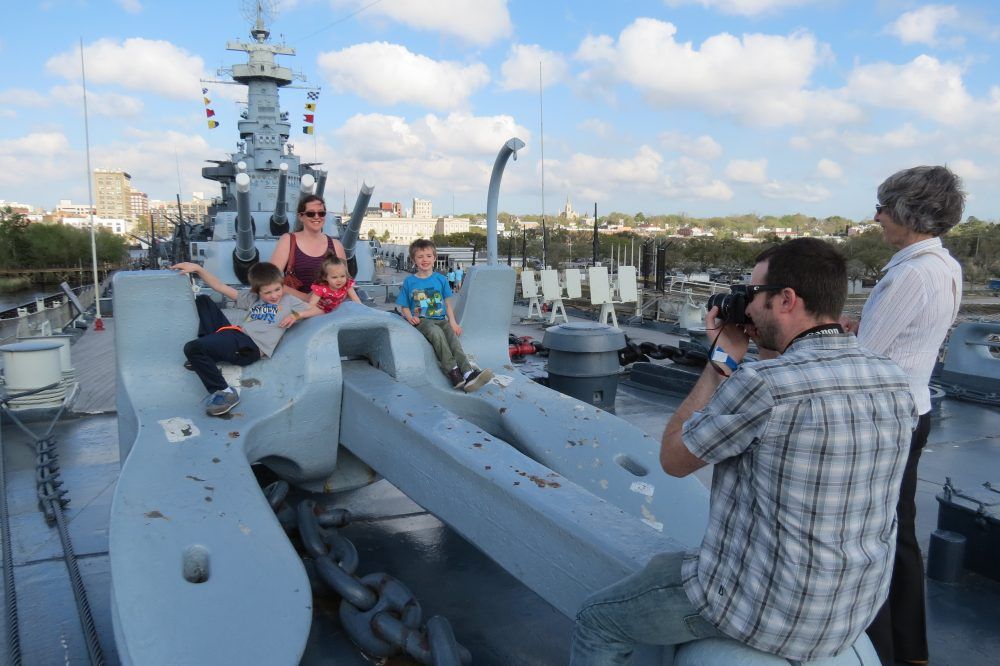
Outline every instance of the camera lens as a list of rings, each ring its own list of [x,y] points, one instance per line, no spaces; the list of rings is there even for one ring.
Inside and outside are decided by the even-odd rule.
[[[715,294],[711,295],[706,303],[706,309],[711,310],[714,306],[719,308],[718,319],[727,323],[741,324],[748,323],[749,320],[746,315],[746,299],[744,295],[739,293],[732,293],[730,294]]]

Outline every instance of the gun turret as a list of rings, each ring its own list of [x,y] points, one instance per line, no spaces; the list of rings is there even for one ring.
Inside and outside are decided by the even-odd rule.
[[[242,284],[248,284],[247,274],[250,268],[259,261],[259,252],[254,244],[254,234],[253,221],[250,209],[250,188],[251,178],[245,173],[238,173],[235,178],[237,193],[237,215],[236,246],[233,252],[233,271]]]
[[[279,167],[279,173],[277,195],[274,214],[270,217],[269,224],[270,232],[272,236],[281,236],[289,231],[289,223],[286,211],[287,204],[286,195],[288,165],[282,162]]]
[[[341,239],[348,261],[348,269],[352,277],[356,277],[358,270],[355,254],[357,242],[366,209],[370,201],[374,188],[363,183],[347,226],[342,235]]]

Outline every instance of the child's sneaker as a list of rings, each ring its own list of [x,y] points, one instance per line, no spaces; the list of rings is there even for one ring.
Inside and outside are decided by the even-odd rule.
[[[488,368],[483,370],[473,369],[465,380],[464,387],[464,392],[472,392],[478,390],[492,379],[494,375],[492,371]]]
[[[221,416],[227,413],[235,407],[240,401],[239,395],[236,391],[229,389],[223,389],[214,393],[211,398],[207,407],[206,412],[209,416]]]
[[[461,370],[457,367],[456,367],[449,371],[447,375],[456,391],[465,387],[466,381],[463,377]]]

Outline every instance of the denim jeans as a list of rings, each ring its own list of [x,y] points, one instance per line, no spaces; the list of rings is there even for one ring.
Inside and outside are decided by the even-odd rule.
[[[592,595],[583,605],[576,617],[570,663],[574,666],[604,666],[629,663],[636,644],[659,645],[675,645],[698,639],[722,635],[714,626],[698,614],[688,599],[683,586],[681,571],[683,553],[665,553],[654,556],[644,569]]]
[[[442,370],[446,374],[457,366],[464,373],[471,369],[471,365],[464,352],[458,337],[452,329],[447,319],[438,320],[426,318],[421,318],[420,323],[416,328],[431,344]]]

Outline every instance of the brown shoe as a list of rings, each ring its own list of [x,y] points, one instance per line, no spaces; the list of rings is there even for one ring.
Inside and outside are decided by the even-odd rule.
[[[474,392],[490,381],[494,375],[492,371],[488,368],[483,370],[478,370],[474,369],[465,380],[464,388],[465,392]]]

